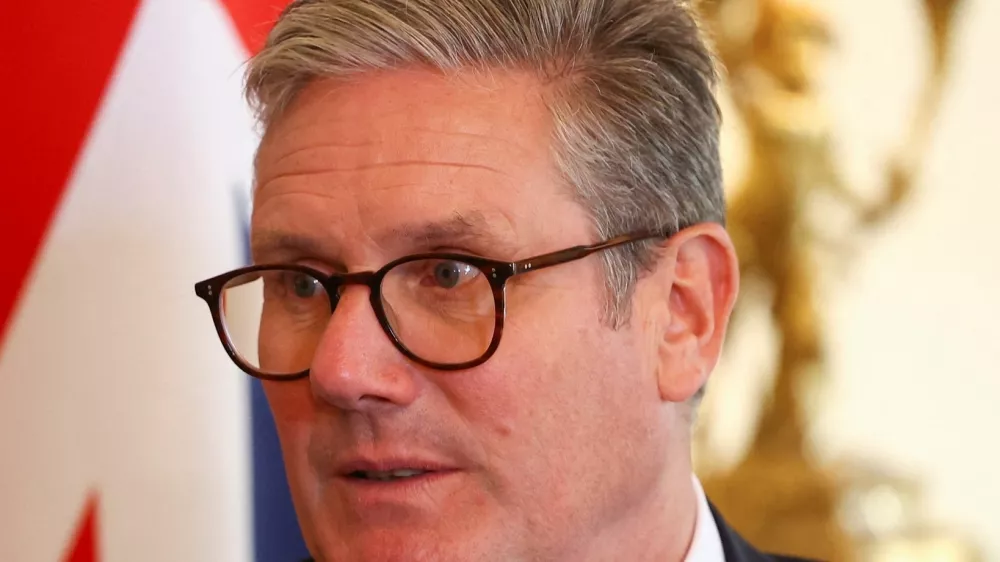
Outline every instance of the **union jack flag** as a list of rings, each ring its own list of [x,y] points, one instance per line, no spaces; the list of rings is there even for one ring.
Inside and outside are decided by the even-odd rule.
[[[234,197],[245,202],[258,135],[241,93],[243,66],[250,52],[259,46],[283,4],[282,0],[61,0],[46,2],[3,2],[0,20],[5,23],[0,114],[5,141],[0,156],[0,462],[0,560],[13,562],[216,561],[292,561],[306,556],[290,504],[274,431],[260,391],[235,369],[220,348],[205,306],[190,293],[194,281],[245,262],[246,205],[234,205]]]

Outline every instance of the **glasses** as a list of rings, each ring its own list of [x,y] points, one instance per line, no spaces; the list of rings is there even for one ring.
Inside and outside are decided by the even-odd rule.
[[[370,303],[385,334],[399,351],[414,362],[434,369],[450,371],[467,369],[484,363],[498,350],[506,313],[505,300],[506,281],[515,276],[584,258],[596,252],[641,240],[670,237],[663,233],[642,233],[621,236],[593,245],[574,247],[513,262],[507,262],[454,253],[425,253],[398,258],[376,271],[329,275],[307,266],[285,264],[249,266],[195,284],[195,293],[208,304],[218,335],[228,355],[246,374],[265,380],[290,380],[308,376],[313,357],[345,287],[362,284],[370,289]]]

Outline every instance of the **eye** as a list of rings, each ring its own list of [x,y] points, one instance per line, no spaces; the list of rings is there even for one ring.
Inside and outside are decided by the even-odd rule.
[[[468,264],[461,262],[448,260],[438,262],[433,268],[433,284],[441,288],[454,288],[463,282],[474,278],[478,272],[476,268]]]
[[[324,289],[317,279],[309,275],[301,273],[293,273],[290,280],[293,292],[297,297],[305,299],[314,297]]]

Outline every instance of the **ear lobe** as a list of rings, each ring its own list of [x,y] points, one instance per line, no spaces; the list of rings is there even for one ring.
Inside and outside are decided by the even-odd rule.
[[[658,354],[657,385],[662,399],[673,402],[684,402],[703,387],[719,358],[729,318],[738,289],[739,277],[735,251],[726,231],[718,224],[702,224],[684,230],[670,240],[667,246],[673,246],[675,258],[671,277],[661,284],[666,288],[666,318],[658,338]]]
[[[659,356],[660,366],[657,382],[661,399],[670,402],[683,402],[695,394],[706,382],[708,374],[698,353],[694,338],[688,334],[680,337],[673,341],[665,340],[661,343]]]

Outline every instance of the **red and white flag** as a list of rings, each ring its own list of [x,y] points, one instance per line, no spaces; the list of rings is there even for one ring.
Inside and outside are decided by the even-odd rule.
[[[221,351],[206,307],[193,295],[193,282],[243,263],[242,222],[257,136],[240,91],[249,45],[261,40],[282,2],[254,0],[125,0],[32,2],[14,0],[0,6],[0,21],[5,22],[0,108],[4,142],[0,150],[0,468],[0,560],[7,562],[245,561],[252,559],[250,462],[247,383]]]

